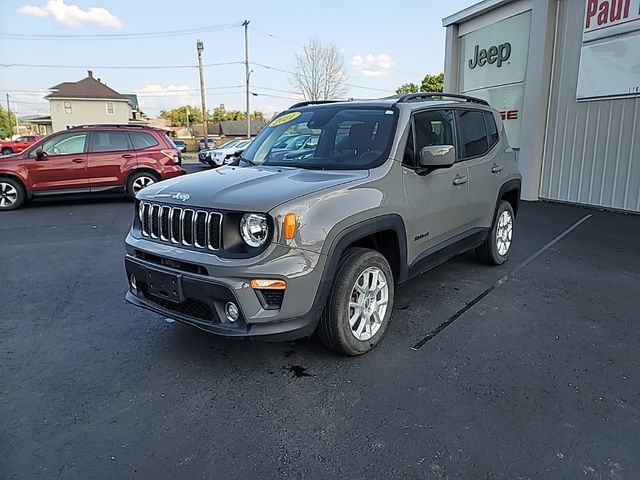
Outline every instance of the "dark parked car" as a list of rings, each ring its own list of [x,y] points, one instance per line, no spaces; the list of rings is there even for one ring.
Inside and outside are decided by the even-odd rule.
[[[187,146],[185,142],[181,140],[173,139],[173,142],[174,144],[181,153],[186,153],[187,149]]]
[[[99,192],[126,192],[133,196],[148,185],[184,174],[181,154],[163,130],[150,127],[132,126],[83,126],[55,133],[39,141],[20,153],[0,157],[0,211],[17,209],[29,198],[46,195]]]

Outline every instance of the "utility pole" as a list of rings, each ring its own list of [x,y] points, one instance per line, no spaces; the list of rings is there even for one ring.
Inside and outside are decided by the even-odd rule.
[[[250,139],[251,137],[251,131],[250,108],[250,78],[251,72],[249,68],[249,62],[248,55],[249,57],[248,42],[248,30],[249,20],[245,20],[242,24],[244,27],[245,53],[245,60],[246,86],[246,112],[247,134],[247,138]]]
[[[9,94],[7,92],[6,96],[7,108],[7,112],[9,131],[9,137],[11,140],[12,134],[12,127],[11,114],[9,98]]]
[[[191,132],[189,124],[189,115],[190,113],[189,106],[186,106],[186,127],[190,133],[191,136]]]
[[[205,150],[209,148],[208,135],[208,121],[206,107],[205,94],[204,73],[202,59],[202,52],[204,48],[203,42],[201,40],[197,40],[197,48],[199,68],[200,87],[201,93],[201,100],[203,120],[204,146]]]

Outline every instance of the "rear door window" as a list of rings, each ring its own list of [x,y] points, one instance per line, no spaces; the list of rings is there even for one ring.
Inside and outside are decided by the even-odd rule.
[[[105,152],[124,151],[131,149],[126,132],[116,131],[94,131],[92,134],[92,138],[90,152],[95,153]]]
[[[489,148],[487,129],[485,123],[484,112],[472,110],[462,110],[458,112],[460,134],[463,151],[463,158],[471,158],[484,155],[488,152]]]
[[[134,150],[140,150],[157,146],[159,143],[156,138],[152,135],[148,133],[144,132],[128,132],[132,142]]]

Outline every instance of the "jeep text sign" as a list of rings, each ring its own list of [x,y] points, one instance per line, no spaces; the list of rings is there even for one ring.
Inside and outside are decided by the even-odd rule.
[[[495,63],[498,68],[511,57],[511,44],[507,42],[497,46],[492,46],[488,49],[479,49],[479,45],[475,45],[474,57],[468,61],[469,67],[471,70],[478,66],[482,67],[487,64],[493,64]]]
[[[511,147],[518,148],[520,144],[520,133],[529,43],[531,12],[527,11],[463,34],[460,38],[459,68],[460,74],[459,92],[489,100],[490,105],[501,113]]]
[[[585,4],[585,13],[583,23],[583,34],[576,97],[581,99],[635,95],[640,94],[640,70],[638,66],[640,47],[640,0],[583,0]]]

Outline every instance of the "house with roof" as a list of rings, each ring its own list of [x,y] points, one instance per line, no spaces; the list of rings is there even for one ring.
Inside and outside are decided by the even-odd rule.
[[[50,88],[51,93],[44,98],[49,101],[51,116],[51,131],[55,132],[79,125],[96,124],[142,124],[146,123],[144,116],[139,109],[136,95],[123,95],[109,87],[98,78],[94,78],[93,73],[90,69],[86,78],[76,82],[64,82]]]

